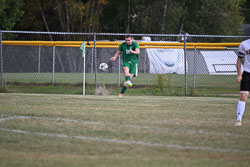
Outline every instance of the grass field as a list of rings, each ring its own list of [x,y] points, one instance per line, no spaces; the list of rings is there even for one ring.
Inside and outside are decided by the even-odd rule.
[[[214,75],[202,74],[198,74],[194,77],[196,77],[196,82],[197,86],[214,87],[223,86],[236,87],[236,75]],[[4,73],[3,76],[5,82],[28,83],[52,83],[52,73]],[[83,73],[55,73],[54,78],[55,76],[55,83],[68,84],[77,84],[82,83],[82,79]],[[157,74],[145,73],[139,73],[139,75],[133,79],[133,82],[138,85],[149,85],[156,84],[157,80]],[[118,73],[97,73],[97,79],[98,83],[113,84],[118,84]],[[176,86],[185,86],[185,76],[180,74],[167,74],[163,76],[165,76],[165,80]],[[86,73],[86,83],[91,84],[95,83],[95,73]],[[187,75],[187,80],[190,85],[193,84],[193,75]],[[121,83],[124,79],[123,72],[120,76]],[[165,84],[170,84],[166,82]]]
[[[192,96],[227,96],[238,95],[239,91],[239,84],[236,83],[236,75],[195,75],[195,82],[193,75],[188,75],[187,78],[188,94]],[[164,75],[163,74],[159,84],[159,75],[155,74],[146,74],[140,73],[138,77],[134,78],[133,81],[134,87],[139,87],[143,89],[139,90],[132,90],[127,92],[131,95],[135,94],[140,95],[145,95],[145,93],[149,95],[173,95],[178,96],[180,95],[185,96],[185,75],[168,74]],[[4,73],[3,77],[6,87],[9,88],[9,92],[13,92],[44,93],[49,93],[52,91],[46,91],[46,87],[42,87],[42,85],[35,85],[36,87],[34,89],[30,88],[36,84],[41,84],[52,85],[52,73]],[[71,93],[68,91],[64,92],[67,94],[81,94],[82,92],[82,74],[80,73],[55,73],[54,79],[55,85],[60,85],[67,84],[64,90],[72,90]],[[110,91],[113,95],[120,91],[120,88],[118,88],[118,73],[97,73],[97,85],[101,84],[112,85]],[[88,95],[94,94],[93,86],[95,85],[95,77],[94,73],[86,73],[86,85],[90,87],[86,90]],[[123,74],[121,74],[120,79],[120,85],[124,82]],[[20,84],[24,84],[23,88],[25,91],[20,90]],[[156,89],[162,86],[164,88],[160,90]],[[19,87],[16,87],[15,84],[19,84]],[[57,94],[54,90],[51,92]],[[55,90],[59,87],[54,87]],[[70,85],[73,85],[70,89]],[[27,88],[30,90],[25,89]]]
[[[5,94],[1,93],[0,98],[0,166],[27,167],[51,166],[56,167],[71,166],[126,167],[130,166],[143,167],[157,167],[162,166],[185,167],[193,166],[202,167],[222,166],[227,167],[250,167],[250,119],[249,106],[247,106],[242,127],[234,127],[237,98],[194,97],[130,96],[119,98],[115,96],[94,96],[62,95],[26,94]]]

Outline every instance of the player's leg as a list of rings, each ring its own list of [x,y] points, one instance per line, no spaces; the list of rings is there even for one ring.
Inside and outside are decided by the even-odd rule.
[[[126,66],[124,67],[123,67],[125,79],[126,81],[131,80],[131,77],[129,72],[129,68],[130,67]]]
[[[129,67],[130,65],[128,63],[124,62],[123,64],[123,68],[125,79],[126,80],[123,87],[122,88],[121,92],[120,93],[119,95],[121,98],[126,91],[128,86],[126,84],[127,81],[130,81],[131,77],[130,79]]]
[[[130,74],[130,79],[131,81],[133,77],[134,78],[135,75],[134,74]]]
[[[132,84],[131,80],[133,76],[133,74],[132,76],[130,71],[132,67],[130,62],[129,65],[130,66],[126,66],[122,69],[124,69],[125,80],[126,80],[124,84],[124,86],[128,87],[132,87],[133,84]]]
[[[133,85],[131,81],[133,77],[135,77],[138,73],[138,67],[137,63],[128,63],[127,66],[125,62],[123,66],[123,67],[125,79],[126,80],[122,89],[119,95],[119,96],[123,96],[123,95],[127,89],[128,87],[132,87],[132,85]]]
[[[130,80],[132,80],[132,78],[137,76],[138,74],[138,63],[132,63],[130,69],[129,70],[130,76]]]
[[[235,124],[235,126],[241,126],[242,118],[245,111],[246,100],[247,100],[249,93],[247,92],[241,92],[240,99],[238,102],[237,107],[237,120]]]
[[[129,86],[130,88],[133,84],[131,82],[132,78],[136,77],[138,74],[138,63],[131,63],[130,66],[129,71],[130,77],[130,81],[129,79],[130,86]]]
[[[242,79],[240,87],[240,100],[238,101],[237,108],[237,120],[235,124],[235,126],[241,126],[242,124],[242,118],[244,114],[245,111],[246,101],[249,95],[249,91],[250,87],[249,84],[250,78],[250,74],[244,72],[242,76]]]

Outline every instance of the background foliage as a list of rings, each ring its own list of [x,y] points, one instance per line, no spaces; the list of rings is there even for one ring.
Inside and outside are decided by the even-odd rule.
[[[5,30],[21,30],[42,31],[77,32],[87,32],[140,33],[155,33],[159,34],[164,33],[168,34],[170,33],[177,34],[182,33],[199,34],[242,35],[241,29],[242,23],[246,24],[250,22],[249,18],[250,8],[250,0],[162,0],[126,0],[122,1],[112,0],[57,0],[53,1],[47,0],[0,0],[0,29]]]

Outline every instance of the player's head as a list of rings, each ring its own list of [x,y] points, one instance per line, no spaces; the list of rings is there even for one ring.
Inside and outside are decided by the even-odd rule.
[[[125,38],[125,42],[127,45],[131,45],[133,40],[133,37],[129,35],[126,35]]]

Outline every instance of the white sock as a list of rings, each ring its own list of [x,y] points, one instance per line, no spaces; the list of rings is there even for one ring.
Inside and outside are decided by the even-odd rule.
[[[247,104],[243,101],[238,101],[237,110],[237,120],[240,121],[241,121],[245,110],[245,105]]]

